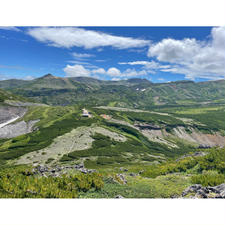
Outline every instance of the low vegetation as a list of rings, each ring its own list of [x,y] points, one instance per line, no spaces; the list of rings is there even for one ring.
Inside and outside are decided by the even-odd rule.
[[[78,197],[80,191],[84,193],[90,190],[98,191],[102,189],[104,185],[103,180],[101,175],[96,173],[84,175],[85,174],[64,175],[61,177],[41,177],[37,175],[33,174],[32,170],[28,167],[21,166],[19,167],[9,168],[0,170],[0,197],[3,198],[74,198]]]

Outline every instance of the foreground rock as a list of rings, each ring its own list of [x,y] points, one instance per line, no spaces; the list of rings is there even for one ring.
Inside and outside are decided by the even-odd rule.
[[[203,187],[202,185],[198,184],[193,185],[189,187],[182,193],[182,197],[199,198],[225,198],[225,183],[224,183],[217,186],[211,187]]]
[[[32,172],[35,174],[46,177],[50,176],[54,177],[58,177],[64,174],[66,174],[68,170],[74,169],[81,172],[85,174],[96,172],[97,171],[93,169],[89,169],[85,168],[83,164],[82,163],[78,165],[66,166],[59,166],[57,165],[53,167],[49,167],[44,165],[39,165],[34,168]]]

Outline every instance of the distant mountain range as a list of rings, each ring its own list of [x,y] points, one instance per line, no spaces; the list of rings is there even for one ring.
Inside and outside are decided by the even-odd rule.
[[[209,81],[196,83],[192,81],[179,81],[167,83],[153,83],[146,79],[135,78],[126,80],[114,81],[110,81],[100,80],[88,77],[77,77],[63,78],[48,74],[33,80],[23,80],[13,79],[0,81],[0,88],[10,91],[14,94],[31,99],[35,101],[52,105],[69,105],[74,104],[101,105],[118,106],[122,107],[143,108],[147,109],[154,106],[165,105],[179,105],[197,104],[201,103],[203,104],[212,103],[217,104],[225,102],[225,80]]]

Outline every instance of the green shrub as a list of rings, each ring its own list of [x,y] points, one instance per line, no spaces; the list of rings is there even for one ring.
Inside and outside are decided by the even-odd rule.
[[[217,171],[207,171],[206,173],[192,176],[191,178],[191,182],[194,184],[200,184],[204,186],[216,186],[220,184],[225,182],[225,176],[222,174],[218,174]]]
[[[16,166],[18,167],[6,168],[0,170],[0,198],[74,198],[78,197],[79,192],[85,192],[93,188],[96,191],[100,190],[104,185],[103,179],[101,175],[96,173],[87,174],[64,175],[61,177],[40,177],[33,174],[32,168],[23,166]]]

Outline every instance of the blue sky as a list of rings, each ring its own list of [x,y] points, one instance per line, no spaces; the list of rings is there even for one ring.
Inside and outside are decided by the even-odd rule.
[[[127,79],[136,77],[149,79],[153,82],[166,82],[178,80],[192,80],[197,81],[225,79],[225,27],[0,27],[0,80],[13,78],[26,79],[33,79],[44,75],[50,73],[56,76],[66,77],[85,76],[95,77],[101,79],[114,80]]]

